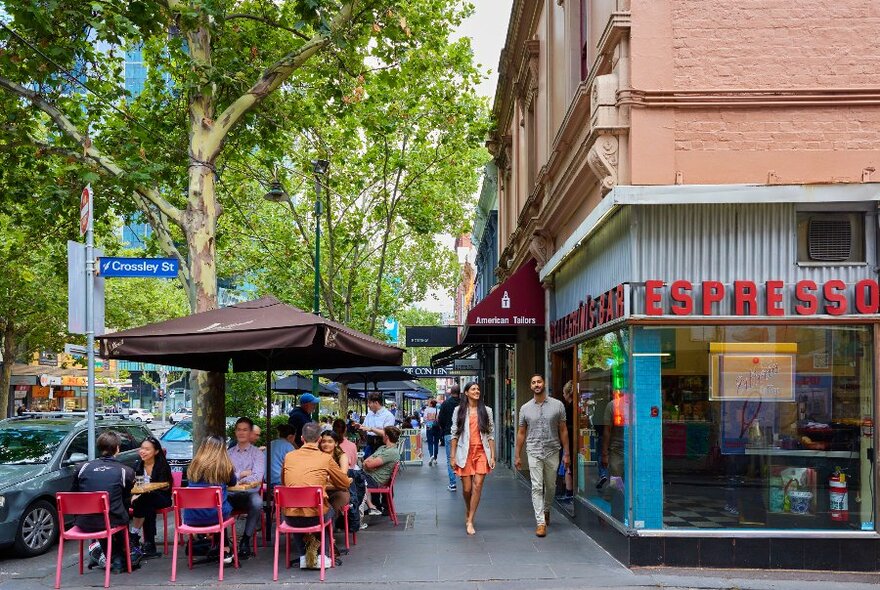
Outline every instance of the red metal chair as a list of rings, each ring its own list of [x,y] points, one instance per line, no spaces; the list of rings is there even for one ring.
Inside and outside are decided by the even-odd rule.
[[[367,487],[366,492],[369,493],[384,495],[386,497],[389,515],[395,527],[398,525],[398,521],[393,500],[393,487],[400,468],[400,462],[397,462],[394,467],[389,481],[387,486],[374,488]]]
[[[343,512],[344,518],[345,546],[347,550],[350,548],[349,539],[349,508],[348,504]],[[356,532],[352,532],[353,540],[356,546]]]
[[[109,517],[109,494],[105,491],[99,492],[56,492],[56,500],[58,517],[61,528],[59,539],[56,572],[55,589],[60,588],[64,540],[79,540],[79,574],[83,575],[84,549],[84,542],[93,539],[106,539],[107,545],[104,588],[109,588],[112,551],[112,537],[115,533],[124,532],[126,563],[128,573],[132,572],[131,565],[128,525],[122,525],[111,527]],[[88,514],[102,514],[104,519],[104,530],[92,532],[85,532],[76,525],[64,531],[64,525],[66,516],[84,515]]]
[[[329,535],[331,567],[335,567],[335,549],[332,520],[325,520],[324,513],[324,489],[320,486],[307,486],[295,487],[275,486],[274,491],[276,530],[275,539],[273,581],[278,581],[278,564],[280,545],[280,535],[284,533],[286,541],[286,548],[285,557],[288,569],[290,565],[290,534],[295,533],[305,534],[310,533],[320,533],[321,550],[319,556],[320,566],[320,580],[325,581],[325,538]],[[294,527],[287,524],[283,518],[283,511],[288,508],[312,508],[317,510],[320,523],[307,527]]]
[[[225,530],[230,527],[234,562],[235,569],[239,567],[235,525],[235,518],[231,516],[227,519],[223,520],[222,503],[222,488],[213,487],[199,487],[179,488],[172,491],[172,503],[175,515],[175,530],[172,559],[172,569],[171,582],[176,581],[177,558],[180,535],[190,535],[187,543],[188,565],[191,570],[193,564],[192,543],[192,536],[198,534],[219,533],[219,547],[220,551],[219,568],[219,581],[223,581],[224,569],[224,563],[223,554],[225,546]],[[217,524],[209,525],[193,525],[183,524],[183,509],[199,509],[216,508],[217,514]]]
[[[158,509],[156,512],[157,515],[161,515],[163,519],[163,532],[164,554],[168,554],[168,524],[167,520],[168,514],[173,513],[174,509],[173,504],[169,507]],[[182,487],[182,481],[183,473],[178,471],[172,471],[172,490]]]

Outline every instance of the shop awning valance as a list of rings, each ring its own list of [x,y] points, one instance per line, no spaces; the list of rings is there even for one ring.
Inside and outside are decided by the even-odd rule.
[[[468,312],[467,321],[462,333],[460,344],[491,343],[516,343],[518,330],[543,327],[545,323],[545,292],[539,281],[535,259],[530,259],[519,268]]]

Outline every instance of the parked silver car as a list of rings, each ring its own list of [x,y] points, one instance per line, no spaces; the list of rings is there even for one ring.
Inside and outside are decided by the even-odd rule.
[[[0,547],[13,546],[17,553],[24,556],[34,556],[44,553],[57,541],[59,528],[55,497],[56,491],[70,491],[76,467],[88,459],[87,422],[84,413],[33,413],[0,421]],[[121,434],[122,444],[119,460],[133,466],[138,457],[137,450],[142,442],[150,433],[143,423],[100,417],[97,423],[97,436],[109,429]]]

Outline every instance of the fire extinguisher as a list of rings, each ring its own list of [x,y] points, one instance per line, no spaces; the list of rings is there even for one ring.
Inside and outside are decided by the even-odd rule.
[[[848,493],[846,476],[842,471],[840,467],[836,467],[834,472],[829,479],[830,514],[832,521],[849,521],[848,504]]]

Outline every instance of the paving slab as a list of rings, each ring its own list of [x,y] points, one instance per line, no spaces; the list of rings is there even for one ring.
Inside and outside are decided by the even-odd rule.
[[[318,572],[281,567],[278,583],[272,583],[273,546],[259,548],[258,556],[242,562],[240,570],[227,566],[223,583],[217,581],[217,564],[199,564],[189,571],[184,555],[179,558],[177,583],[170,584],[170,557],[146,561],[138,572],[112,576],[110,586],[138,590],[154,590],[160,587],[253,590],[267,584],[289,589],[392,590],[481,590],[602,589],[687,588],[759,590],[825,590],[832,582],[836,590],[874,590],[880,581],[880,574],[831,574],[827,572],[799,572],[657,568],[625,568],[554,508],[547,538],[534,536],[534,521],[528,485],[502,466],[487,478],[476,521],[477,535],[467,536],[464,529],[464,506],[460,492],[448,492],[444,457],[438,467],[408,466],[398,476],[395,496],[401,524],[395,527],[387,517],[367,517],[368,528],[359,532],[348,554],[341,556],[342,566],[328,570],[325,583],[320,583]],[[0,554],[0,590],[49,590],[54,586],[55,551],[29,560]],[[64,559],[62,589],[102,588],[104,572],[96,570],[78,576],[76,546],[70,543]]]

